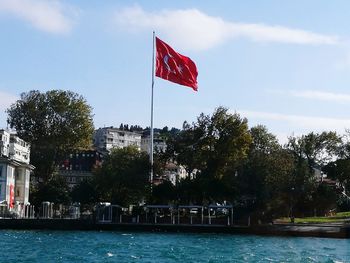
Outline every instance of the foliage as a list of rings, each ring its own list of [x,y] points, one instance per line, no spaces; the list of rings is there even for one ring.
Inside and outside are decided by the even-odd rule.
[[[300,137],[296,137],[290,136],[288,143],[288,147],[294,154],[297,158],[307,160],[310,169],[318,165],[323,165],[333,159],[339,152],[340,147],[342,143],[341,137],[340,137],[334,132],[323,132],[319,134],[311,132],[310,134],[304,135]]]
[[[71,190],[71,197],[73,202],[78,202],[84,205],[94,204],[97,200],[97,196],[95,186],[93,180],[83,180]]]
[[[135,147],[130,146],[125,148],[112,150],[109,156],[107,156],[102,165],[102,167],[96,170],[94,178],[96,184],[98,197],[99,197],[100,201],[108,201],[117,204],[122,205],[137,204],[145,200],[149,193],[149,176],[150,166],[148,156],[146,153],[140,151]]]
[[[350,216],[350,212],[341,212],[336,214],[332,216],[327,216],[309,217],[295,218],[295,223],[346,223]],[[276,222],[281,223],[290,223],[290,218],[280,218],[276,220]]]
[[[281,147],[273,134],[269,133],[266,127],[259,125],[250,129],[252,140],[247,161],[243,165],[238,175],[240,194],[240,198],[246,202],[249,201],[251,210],[259,210],[263,213],[272,215],[281,214],[287,214],[290,207],[291,199],[291,195],[288,194],[293,185],[292,175],[294,167],[294,157]]]
[[[349,198],[345,198],[350,188],[350,130],[344,138],[333,132],[311,133],[300,136],[291,136],[285,146],[280,145],[275,135],[269,132],[265,126],[258,125],[248,129],[248,120],[235,113],[230,113],[227,108],[219,107],[210,115],[200,114],[194,123],[184,122],[181,130],[166,127],[154,130],[159,136],[167,141],[167,150],[163,152],[156,152],[154,156],[154,175],[164,174],[167,162],[172,162],[185,168],[192,176],[178,181],[175,186],[167,181],[153,187],[152,195],[149,183],[150,165],[147,154],[139,151],[133,147],[113,150],[105,159],[102,166],[95,171],[93,180],[82,182],[71,191],[71,199],[87,205],[97,201],[106,201],[125,206],[132,204],[138,205],[147,200],[154,203],[163,204],[169,203],[186,205],[191,204],[231,203],[246,213],[265,219],[282,216],[295,216],[316,213],[321,214],[337,205],[343,209],[349,206]],[[69,190],[60,177],[53,176],[56,165],[55,161],[70,151],[90,146],[93,129],[91,109],[80,95],[67,91],[50,91],[46,93],[32,91],[22,94],[20,99],[8,109],[8,124],[17,130],[19,136],[32,144],[32,162],[37,167],[36,174],[45,179],[43,183],[37,185],[31,193],[31,201],[39,204],[43,201],[61,202],[66,203],[70,201]],[[342,185],[341,189],[320,182],[314,174],[322,169],[332,179],[336,180]],[[148,133],[150,129],[135,125],[121,124],[119,129]]]
[[[195,123],[190,124],[185,122],[181,131],[173,137],[169,138],[167,150],[168,158],[185,167],[189,174],[196,170],[196,179],[192,182],[185,181],[181,184],[183,193],[188,201],[205,202],[219,200],[232,199],[234,195],[234,178],[236,171],[240,164],[247,156],[251,139],[248,129],[247,120],[242,118],[237,114],[230,114],[226,108],[220,107],[214,111],[213,115],[200,114]],[[194,194],[187,190],[187,184],[196,185],[195,189],[201,189]]]
[[[172,203],[177,198],[177,194],[175,186],[169,181],[166,181],[161,184],[157,185],[153,187],[152,198],[152,202],[155,204],[165,204]]]
[[[56,204],[69,204],[71,201],[70,194],[70,190],[68,186],[64,177],[57,175],[55,175],[47,181],[42,183],[38,183],[38,184],[32,187],[30,197],[30,203],[36,205],[34,206],[39,207],[43,201],[47,201],[52,202]]]
[[[56,162],[60,160],[64,155],[75,149],[90,147],[92,136],[94,130],[92,118],[91,108],[83,97],[71,91],[53,90],[42,93],[39,91],[33,90],[26,93],[22,93],[20,99],[18,100],[7,109],[9,126],[17,131],[18,136],[31,144],[31,162],[36,168],[35,175],[47,181],[54,173]]]
[[[300,212],[314,210],[317,206],[314,199],[320,197],[317,193],[319,190],[317,180],[321,179],[315,177],[315,172],[321,171],[322,167],[328,163],[338,155],[342,140],[335,132],[330,132],[314,133],[312,132],[308,134],[298,137],[290,137],[287,146],[287,148],[294,157],[295,162],[293,176],[294,183],[293,190],[293,205],[295,209]]]

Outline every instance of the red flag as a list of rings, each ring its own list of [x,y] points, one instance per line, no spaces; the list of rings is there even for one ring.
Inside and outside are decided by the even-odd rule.
[[[190,87],[197,92],[197,78],[198,72],[195,63],[189,58],[178,53],[167,44],[156,37],[156,76],[172,82],[178,83],[178,84]]]

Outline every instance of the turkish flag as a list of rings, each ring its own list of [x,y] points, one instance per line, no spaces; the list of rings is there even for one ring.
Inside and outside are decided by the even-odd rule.
[[[195,63],[189,58],[178,53],[167,44],[158,38],[156,36],[156,76],[175,83],[186,86],[190,87],[197,92],[198,87],[197,84],[197,78],[198,72]]]

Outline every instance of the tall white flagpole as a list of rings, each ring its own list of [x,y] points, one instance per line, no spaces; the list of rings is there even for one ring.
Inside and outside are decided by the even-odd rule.
[[[150,161],[151,167],[150,178],[151,190],[153,186],[153,165],[154,161],[153,160],[154,144],[154,140],[153,121],[153,103],[154,85],[154,80],[155,56],[155,31],[153,31],[153,44],[152,63],[152,79],[151,98],[151,127],[150,134],[151,138],[150,145]]]

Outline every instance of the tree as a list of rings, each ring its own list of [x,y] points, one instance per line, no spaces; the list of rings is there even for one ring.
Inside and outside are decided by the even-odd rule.
[[[190,183],[184,182],[184,189],[188,189],[186,186],[191,183],[193,189],[197,188],[193,184],[199,185],[201,193],[192,195],[186,191],[183,191],[189,199],[195,199],[200,202],[228,200],[233,200],[236,191],[235,184],[235,175],[239,166],[247,156],[251,140],[251,136],[248,129],[247,120],[240,117],[238,113],[231,114],[225,107],[218,107],[211,116],[202,113],[197,119],[197,121],[191,124],[185,122],[183,126],[183,130],[177,134],[168,141],[167,151],[170,157],[173,157],[177,163],[184,166],[189,174],[197,169],[196,179]],[[202,200],[198,200],[201,195]]]
[[[43,201],[47,201],[52,202],[56,204],[64,204],[68,205],[71,201],[70,194],[70,190],[64,177],[57,175],[55,175],[45,182],[40,184],[36,187],[32,189],[30,196],[30,202],[37,207],[39,207]]]
[[[36,167],[35,171],[35,175],[47,181],[53,174],[56,167],[56,163],[68,153],[75,149],[90,147],[94,129],[92,117],[91,108],[83,97],[71,91],[54,90],[43,93],[37,90],[33,90],[26,93],[22,93],[20,99],[18,100],[7,109],[8,117],[7,121],[11,128],[15,129],[19,137],[20,137],[31,144],[31,162]]]
[[[166,181],[161,184],[157,185],[153,187],[152,198],[153,203],[158,204],[167,204],[175,201],[177,197],[176,193],[176,189],[174,185],[169,181]]]
[[[275,135],[269,133],[266,127],[261,125],[250,128],[250,132],[252,139],[247,160],[244,163],[238,173],[238,186],[240,203],[244,204],[245,208],[248,208],[250,213],[254,212],[258,213],[259,218],[264,220],[264,217],[271,218],[272,215],[276,216],[282,214],[285,216],[288,212],[290,205],[290,196],[288,193],[292,187],[292,174],[294,167],[294,160],[292,155],[282,148]]]
[[[342,143],[341,138],[334,132],[330,132],[314,133],[312,132],[308,134],[298,137],[290,137],[286,148],[293,154],[295,162],[295,168],[293,173],[294,187],[293,195],[296,209],[303,213],[315,207],[315,202],[313,202],[314,197],[317,196],[318,186],[315,176],[315,168],[320,170],[338,154]]]
[[[252,142],[250,146],[247,160],[244,163],[238,175],[240,194],[241,198],[253,200],[257,206],[263,206],[266,202],[268,195],[266,183],[267,178],[276,175],[273,169],[274,167],[273,161],[277,161],[277,159],[271,159],[270,156],[279,157],[274,154],[282,148],[273,134],[269,133],[266,127],[261,125],[250,128],[250,133],[252,137]]]
[[[83,180],[72,189],[71,194],[72,201],[81,203],[83,205],[91,205],[95,203],[96,203],[97,199],[95,185],[93,180]]]
[[[98,194],[101,201],[106,201],[121,205],[138,204],[148,196],[149,184],[149,176],[150,166],[149,159],[147,154],[139,151],[136,147],[131,146],[119,149],[114,149],[106,158],[103,163],[101,168],[97,169],[94,177]]]
[[[321,166],[327,164],[331,160],[338,154],[341,147],[342,143],[341,137],[334,132],[323,132],[319,134],[311,132],[312,133],[298,137],[290,136],[287,146],[295,156],[299,159],[303,159],[307,161],[310,168],[311,169],[317,166]]]

